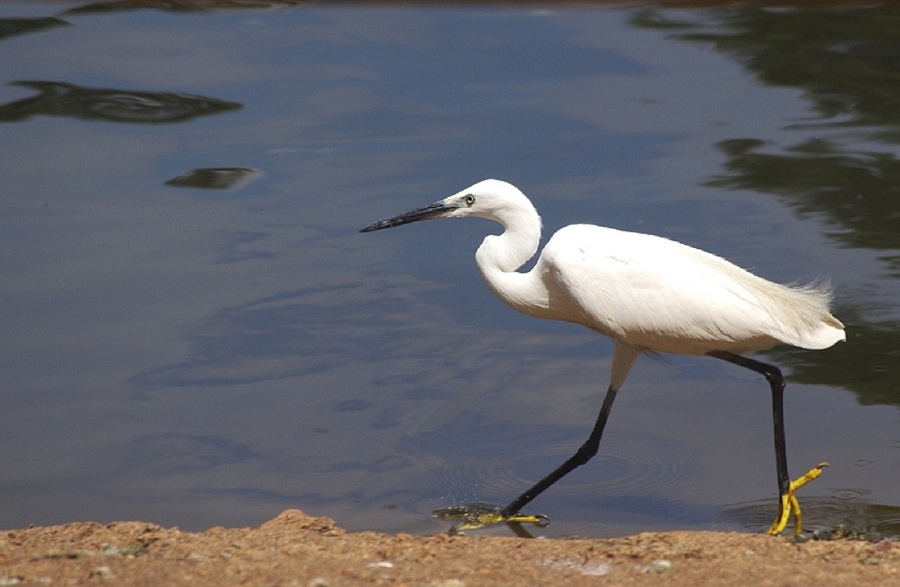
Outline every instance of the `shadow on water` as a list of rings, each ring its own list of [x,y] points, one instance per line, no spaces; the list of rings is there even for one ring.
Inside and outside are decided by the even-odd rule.
[[[148,9],[169,11],[175,13],[198,13],[228,10],[244,10],[253,11],[267,9],[288,8],[311,4],[311,0],[112,0],[108,2],[89,3],[66,11],[67,14],[102,14],[106,13]]]
[[[261,175],[260,171],[252,168],[234,167],[223,167],[219,168],[200,168],[191,170],[179,176],[164,182],[168,185],[175,187],[208,189],[213,190],[234,190],[242,188],[248,183]]]
[[[691,11],[645,10],[634,16],[637,26],[660,29],[685,42],[706,45],[734,59],[766,85],[801,89],[815,114],[789,125],[798,138],[795,144],[780,144],[764,138],[738,137],[718,144],[726,159],[723,171],[705,182],[710,187],[755,191],[775,195],[801,217],[816,217],[830,226],[829,237],[843,246],[879,251],[888,276],[900,279],[900,167],[896,150],[900,140],[900,69],[900,45],[896,41],[900,10],[859,8],[774,10],[746,6],[703,13],[704,19],[695,20]],[[840,385],[854,392],[862,404],[886,404],[900,406],[900,319],[878,319],[878,314],[897,314],[895,296],[864,300],[865,293],[840,291],[835,312],[848,326],[848,342],[825,353],[809,353],[794,349],[772,351],[778,361],[790,367],[794,381]]]
[[[0,105],[0,122],[18,122],[38,115],[71,117],[76,119],[128,123],[180,123],[202,116],[222,113],[240,109],[242,104],[201,96],[178,93],[143,92],[84,87],[62,82],[21,81],[10,84],[35,90],[41,93],[35,96]]]
[[[43,18],[0,19],[0,41],[10,37],[31,33],[40,32],[50,29],[63,26],[70,26],[70,23],[62,19],[55,17],[41,17]]]

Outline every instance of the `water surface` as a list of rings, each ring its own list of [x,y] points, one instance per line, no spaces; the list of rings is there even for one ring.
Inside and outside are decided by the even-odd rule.
[[[505,503],[572,453],[588,434],[607,383],[611,343],[575,326],[527,319],[502,305],[481,283],[472,254],[492,224],[478,221],[428,223],[361,236],[360,226],[443,197],[487,176],[513,181],[533,198],[549,233],[570,222],[589,222],[668,236],[717,253],[776,281],[831,279],[836,289],[835,313],[847,326],[848,342],[820,353],[778,348],[760,357],[783,366],[790,380],[786,399],[789,459],[796,473],[824,459],[833,465],[802,494],[811,528],[843,523],[898,533],[900,266],[898,47],[893,36],[900,13],[892,9],[712,9],[512,7],[288,7],[177,11],[120,3],[7,2],[0,5],[0,40],[5,58],[0,74],[0,294],[4,303],[0,358],[0,528],[81,520],[143,519],[188,529],[261,523],[289,506],[333,517],[344,527],[425,533],[447,529],[428,512],[464,499]],[[599,456],[535,501],[532,509],[552,516],[546,535],[611,535],[672,527],[761,531],[772,521],[776,491],[768,389],[759,376],[709,358],[641,358],[617,401]]]

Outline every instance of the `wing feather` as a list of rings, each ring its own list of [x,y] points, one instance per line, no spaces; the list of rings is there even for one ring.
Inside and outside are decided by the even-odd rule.
[[[824,314],[840,325],[827,311],[827,296],[773,283],[758,277],[715,255],[660,237],[589,225],[572,225],[559,230],[544,248],[539,267],[559,311],[555,318],[580,323],[639,349],[688,354],[702,354],[712,350],[729,350],[739,352],[764,348],[783,342],[804,346],[803,332],[819,328]],[[799,311],[800,317],[779,315],[779,305],[812,306]]]

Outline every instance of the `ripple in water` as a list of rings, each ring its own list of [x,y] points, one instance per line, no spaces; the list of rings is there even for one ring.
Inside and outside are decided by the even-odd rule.
[[[434,463],[430,468],[439,486],[465,490],[466,496],[452,495],[452,500],[465,501],[474,499],[507,501],[518,495],[571,456],[577,448],[570,445],[559,445],[505,459],[484,457],[478,454],[480,447],[473,447],[471,453],[451,462]],[[638,495],[652,493],[657,489],[689,476],[683,463],[677,460],[657,458],[651,459],[641,452],[628,452],[628,447],[623,447],[614,454],[599,454],[587,464],[577,470],[580,474],[571,474],[549,489],[556,495]]]
[[[864,499],[867,494],[864,490],[853,488],[834,489],[828,496],[799,497],[803,513],[803,527],[806,532],[828,532],[836,528],[840,528],[857,533],[875,532],[881,535],[900,538],[900,507],[873,503]],[[759,500],[729,507],[725,515],[739,523],[744,529],[755,532],[764,532],[771,524],[777,511],[777,502],[775,496],[768,500]],[[789,523],[788,530],[792,528],[793,520]]]

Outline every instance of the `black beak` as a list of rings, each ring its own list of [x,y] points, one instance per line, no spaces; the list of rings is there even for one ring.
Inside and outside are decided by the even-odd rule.
[[[375,222],[360,229],[360,232],[369,232],[389,228],[423,220],[438,218],[455,209],[453,205],[448,205],[442,202],[439,202],[393,217]]]

